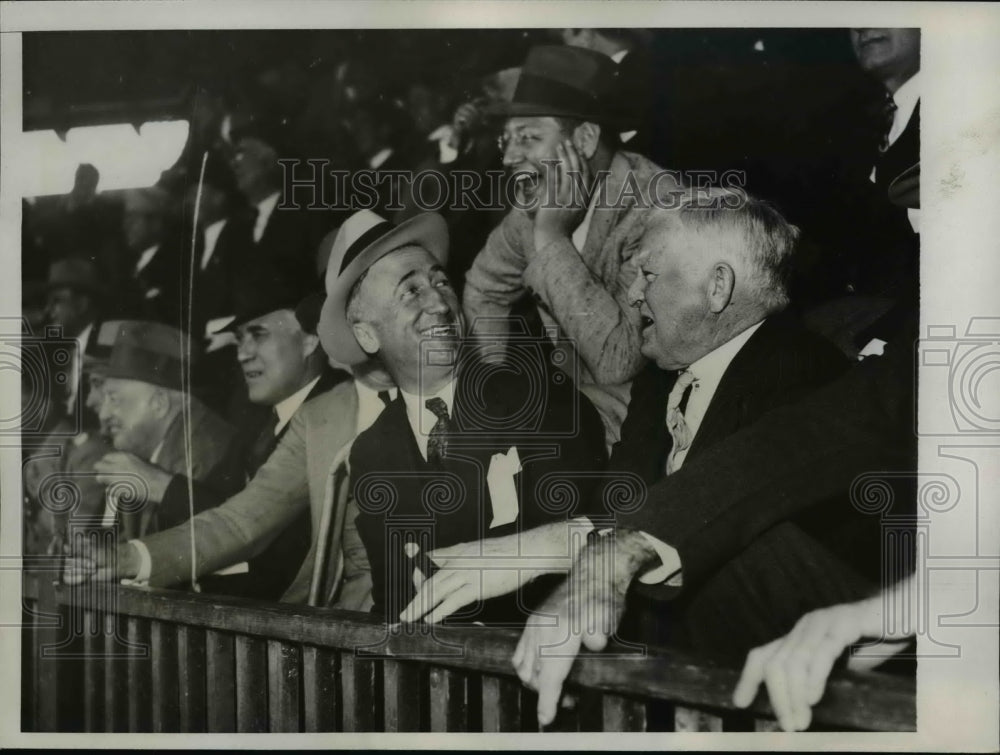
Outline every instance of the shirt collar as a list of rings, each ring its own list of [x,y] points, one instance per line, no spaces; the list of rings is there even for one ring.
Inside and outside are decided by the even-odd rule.
[[[708,381],[718,382],[735,356],[762,324],[763,320],[743,331],[733,338],[697,360],[687,368],[699,382]]]
[[[228,219],[224,218],[214,222],[205,227],[204,232],[204,249],[200,267],[204,270],[207,266],[211,258],[220,235]]]
[[[629,54],[629,49],[622,49],[615,53],[610,56],[613,61],[617,64],[620,64],[623,59]]]
[[[920,74],[918,71],[900,87],[891,97],[896,105],[896,110],[893,115],[893,122],[888,137],[888,141],[890,145],[895,142],[907,126],[920,98]]]
[[[256,206],[260,215],[265,217],[269,216],[276,206],[280,192],[275,191],[257,203]]]
[[[274,431],[276,436],[285,427],[299,407],[304,403],[310,392],[320,379],[318,375],[304,386],[294,393],[279,402],[275,407],[275,411],[277,415],[278,421]]]
[[[387,390],[393,400],[398,396],[398,389],[394,387],[385,389],[377,390],[370,387],[358,380],[353,380],[358,402],[357,434],[367,430],[381,414],[385,406],[378,394],[383,390]]]
[[[158,251],[160,244],[155,244],[142,252],[135,268],[136,274],[146,267]]]
[[[389,158],[392,154],[393,150],[387,147],[382,149],[370,158],[368,162],[371,169],[376,170],[380,168]]]
[[[89,341],[90,335],[93,329],[93,323],[91,322],[86,325],[76,337],[76,341],[81,345],[81,352]]]

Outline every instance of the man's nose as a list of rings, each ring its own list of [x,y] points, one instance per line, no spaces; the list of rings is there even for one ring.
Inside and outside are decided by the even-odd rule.
[[[440,313],[450,311],[450,306],[438,288],[434,286],[428,286],[424,291],[422,298],[422,306],[425,311],[431,313]]]
[[[645,281],[641,273],[637,273],[627,292],[627,299],[632,307],[638,307],[644,300],[644,295]]]
[[[245,337],[238,340],[237,345],[237,357],[239,362],[242,363],[249,361],[255,356],[255,350],[252,339],[248,337]]]

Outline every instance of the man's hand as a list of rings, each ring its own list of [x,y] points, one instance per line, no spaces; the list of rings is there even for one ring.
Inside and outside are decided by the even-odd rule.
[[[162,501],[171,479],[172,475],[161,468],[141,459],[132,453],[118,451],[114,451],[107,454],[94,464],[94,470],[98,473],[96,479],[105,486],[121,482],[134,484],[136,476],[145,482],[146,488],[145,493],[149,502],[158,503]]]
[[[512,660],[518,675],[524,684],[538,692],[538,722],[544,726],[554,721],[561,694],[562,686],[582,645],[593,651],[603,650],[618,625],[624,610],[625,594],[633,577],[657,559],[656,553],[645,537],[635,531],[621,531],[614,537],[603,537],[581,551],[569,576],[531,616],[517,646]]]
[[[891,635],[884,632],[883,611],[884,597],[879,595],[867,600],[824,608],[804,615],[787,635],[750,651],[741,676],[733,693],[734,705],[747,708],[753,701],[761,683],[766,683],[771,705],[781,727],[787,731],[806,730],[811,723],[811,707],[818,703],[823,695],[827,679],[836,660],[846,648],[864,638],[900,639],[902,635]]]
[[[414,578],[418,593],[399,616],[401,621],[410,622],[422,619],[427,623],[437,623],[463,607],[479,601],[511,593],[541,574],[567,572],[580,549],[591,526],[586,520],[557,521],[525,532],[502,537],[470,542],[431,551],[427,555],[441,568],[431,578]]]
[[[557,162],[546,161],[546,180],[544,196],[538,196],[539,207],[535,216],[534,227],[535,250],[539,250],[556,240],[569,238],[577,226],[582,222],[587,210],[591,180],[588,164],[578,153],[570,140],[566,139],[557,148]]]
[[[78,533],[71,549],[67,547],[68,553],[63,565],[63,581],[68,584],[78,584],[92,580],[97,581],[110,581],[122,578],[134,578],[139,572],[139,554],[133,546],[127,543],[115,545],[89,538],[83,533]]]

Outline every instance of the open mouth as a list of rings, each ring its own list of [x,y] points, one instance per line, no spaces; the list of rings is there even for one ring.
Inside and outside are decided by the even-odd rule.
[[[873,33],[874,34],[862,35],[859,40],[859,47],[863,48],[873,44],[880,43],[886,41],[887,37],[881,34]]]
[[[538,189],[539,177],[537,173],[529,171],[521,171],[513,174],[514,187],[519,203],[525,204],[534,198]]]
[[[245,379],[250,380],[254,380],[261,377],[263,375],[263,371],[259,370],[245,370],[244,373]]]
[[[452,323],[435,325],[420,331],[421,336],[425,338],[434,339],[456,337],[458,333],[456,323]]]

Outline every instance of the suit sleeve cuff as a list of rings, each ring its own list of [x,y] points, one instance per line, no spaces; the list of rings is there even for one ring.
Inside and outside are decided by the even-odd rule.
[[[652,545],[660,559],[661,565],[654,567],[638,577],[640,583],[651,585],[667,583],[672,586],[679,586],[682,582],[682,574],[680,558],[677,550],[657,538],[643,531],[639,533]]]
[[[128,544],[134,547],[139,557],[139,568],[135,577],[131,579],[122,581],[129,584],[144,583],[150,579],[152,566],[151,555],[145,543],[138,539],[128,540]]]

